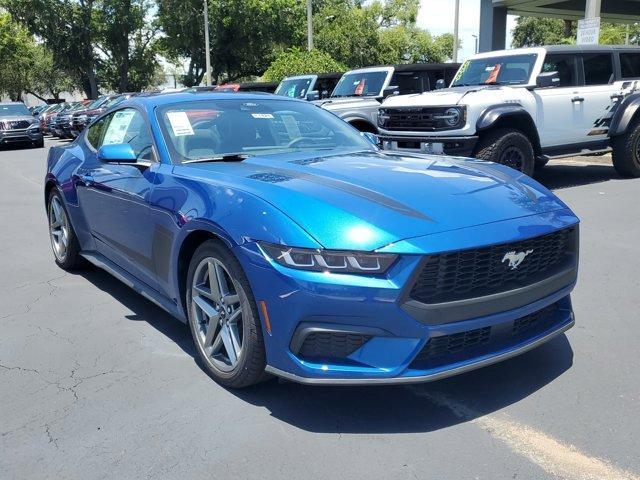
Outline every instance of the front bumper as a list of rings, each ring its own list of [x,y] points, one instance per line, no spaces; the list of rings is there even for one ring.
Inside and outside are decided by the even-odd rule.
[[[406,308],[406,293],[425,254],[403,254],[384,277],[372,277],[293,271],[266,260],[254,244],[249,242],[237,248],[236,253],[249,279],[256,301],[265,302],[272,330],[268,330],[263,316],[263,334],[267,356],[267,372],[302,383],[317,384],[352,384],[405,383],[432,381],[501,361],[536,347],[570,328],[574,323],[570,294],[575,282],[575,276],[553,291],[541,290],[538,296],[529,296],[519,304],[506,306],[488,313],[478,309],[474,316],[454,321],[445,318],[435,322],[427,321]],[[341,356],[309,356],[304,341],[314,333],[333,335],[337,331],[337,343],[326,348],[341,350]],[[436,357],[425,357],[424,352],[438,341],[457,342],[460,337],[473,339],[480,331],[486,336],[482,343],[472,344],[463,351],[448,350]],[[558,214],[552,222],[573,224],[576,217]],[[516,330],[516,325],[527,324],[529,317],[537,320],[522,330]],[[523,221],[512,221],[510,226],[514,231],[523,226]],[[500,229],[484,227],[480,238]],[[451,247],[456,249],[456,240],[451,232]],[[318,336],[314,342],[321,344],[326,340]]]
[[[407,136],[383,133],[378,136],[384,150],[400,151],[404,151],[416,153],[441,154],[456,156],[471,157],[478,140],[478,136],[459,136],[455,137],[435,136]]]
[[[0,130],[0,144],[16,143],[25,142],[30,142],[34,143],[42,141],[43,135],[39,128],[36,130],[32,129],[23,129],[19,130]]]

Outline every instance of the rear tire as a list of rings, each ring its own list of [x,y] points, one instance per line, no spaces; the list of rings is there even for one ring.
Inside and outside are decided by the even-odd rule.
[[[534,171],[534,154],[533,147],[529,139],[519,130],[507,128],[496,128],[485,133],[480,139],[476,148],[475,157],[484,160],[505,165],[520,171],[531,176]]]
[[[255,384],[267,377],[265,373],[266,359],[260,318],[250,285],[240,264],[231,251],[218,241],[208,240],[196,250],[191,260],[187,276],[186,301],[189,325],[199,358],[209,374],[217,382],[226,387],[241,388]]]
[[[629,126],[629,130],[624,134],[612,138],[613,150],[612,156],[614,168],[621,176],[629,178],[636,178],[640,177],[640,118]]]
[[[68,271],[77,269],[83,265],[83,259],[80,254],[80,246],[74,230],[71,224],[70,219],[61,194],[55,187],[50,192],[47,204],[47,215],[49,226],[50,239],[54,255],[55,261],[61,268]]]

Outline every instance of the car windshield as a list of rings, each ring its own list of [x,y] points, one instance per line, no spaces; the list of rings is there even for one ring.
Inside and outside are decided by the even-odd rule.
[[[106,108],[110,108],[120,103],[125,100],[125,96],[124,95],[120,95],[110,99],[103,104],[102,107]]]
[[[89,110],[99,108],[100,106],[108,101],[108,97],[100,97],[88,105],[83,108]]]
[[[20,103],[14,104],[4,104],[0,105],[0,116],[14,116],[31,115],[28,109],[25,105]]]
[[[377,97],[382,95],[382,89],[388,73],[385,69],[379,71],[370,71],[346,73],[341,77],[332,94],[331,97],[368,96]]]
[[[313,77],[302,77],[300,78],[283,79],[276,89],[275,94],[292,98],[305,99],[309,90]]]
[[[468,60],[460,67],[451,85],[452,87],[461,86],[494,85],[513,85],[528,84],[537,56],[536,54],[522,54],[520,55],[514,55],[480,58]]]
[[[173,162],[178,163],[224,160],[234,156],[238,159],[253,155],[266,155],[311,150],[327,150],[339,148],[351,148],[359,150],[376,150],[374,146],[354,129],[333,114],[310,103],[269,99],[217,99],[212,100],[177,103],[162,106],[157,109],[157,117]]]

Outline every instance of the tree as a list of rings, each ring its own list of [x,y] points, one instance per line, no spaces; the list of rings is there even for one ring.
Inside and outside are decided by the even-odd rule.
[[[32,72],[30,84],[24,89],[44,101],[48,98],[53,98],[59,100],[62,92],[74,92],[79,86],[78,79],[65,70],[62,66],[56,63],[52,54],[44,45],[37,45],[33,53],[32,62]]]
[[[210,49],[212,65],[212,78],[218,83],[224,81],[233,81],[262,74],[279,53],[292,46],[302,44],[304,36],[304,4],[298,0],[209,0],[210,36]],[[189,86],[200,83],[204,74],[205,58],[203,44],[204,33],[203,26],[202,0],[158,0],[158,22],[166,36],[160,40],[163,52],[174,62],[179,62],[183,58],[188,59],[187,71],[182,82]]]
[[[99,0],[1,0],[0,5],[6,9],[33,34],[42,39],[53,55],[55,62],[79,78],[88,97],[95,98],[98,94],[98,87],[96,75],[96,67],[99,61],[93,46],[97,40],[96,15],[97,11],[96,5]]]
[[[575,30],[572,25],[570,35],[566,35],[565,24],[564,20],[558,19],[531,17],[518,17],[513,32],[512,44],[514,48],[548,45],[575,43]]]
[[[288,76],[311,73],[340,72],[346,70],[346,67],[332,59],[330,55],[315,49],[311,51],[302,50],[296,47],[294,47],[279,54],[269,67],[264,74],[264,79],[268,81],[278,82]]]
[[[33,34],[42,40],[53,56],[54,63],[80,80],[83,89],[89,98],[96,98],[98,94],[98,72],[102,76],[106,87],[121,91],[144,88],[155,77],[158,64],[156,59],[153,40],[156,31],[153,26],[149,27],[147,21],[154,6],[152,0],[0,0],[0,6],[4,7]]]
[[[148,0],[103,0],[98,14],[102,27],[100,31],[101,42],[99,46],[105,57],[101,65],[99,73],[104,84],[111,89],[121,92],[136,91],[142,90],[153,83],[159,66],[156,56],[157,52],[157,44],[155,40],[158,28],[154,23],[146,21],[154,4]]]

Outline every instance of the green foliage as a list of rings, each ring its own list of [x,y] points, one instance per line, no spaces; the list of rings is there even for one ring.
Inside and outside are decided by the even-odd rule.
[[[560,44],[572,44],[576,43],[577,23],[563,20],[533,17],[519,17],[516,21],[516,26],[513,31],[512,47],[525,47]],[[600,32],[599,43],[605,45],[623,45],[626,41],[627,26],[622,24],[602,23]],[[629,25],[629,44],[640,44],[640,24]]]
[[[278,82],[288,76],[305,74],[310,73],[341,72],[346,70],[346,67],[332,59],[330,55],[315,49],[311,51],[304,50],[294,47],[279,54],[264,73],[264,80],[269,81]]]
[[[441,62],[452,56],[453,42],[451,34],[433,38],[426,30],[418,28],[415,24],[420,3],[419,0],[391,0],[365,3],[354,0],[341,1],[333,0],[326,0],[314,14],[315,46],[328,53],[335,59],[351,68],[380,64],[391,64],[417,62]]]
[[[210,47],[212,67],[212,78],[217,82],[233,81],[248,77],[261,75],[280,52],[293,45],[302,45],[304,37],[304,3],[297,0],[209,0],[210,38]],[[189,59],[186,75],[182,80],[188,86],[200,83],[204,74],[205,58],[203,44],[204,39],[202,0],[158,0],[158,22],[166,36],[161,41],[162,50],[171,60],[178,62],[183,58]]]
[[[565,29],[565,22],[560,19],[555,19],[532,17],[518,17],[516,21],[516,25],[513,31],[512,45],[514,48],[561,44],[575,43],[575,27],[574,25],[568,33]]]
[[[33,34],[40,38],[52,53],[55,64],[78,78],[88,97],[95,98],[98,94],[98,73],[102,79],[102,87],[123,91],[143,88],[155,77],[157,66],[154,38],[157,30],[154,25],[147,25],[147,18],[155,6],[153,0],[0,0],[0,4]]]
[[[629,25],[605,23],[601,27],[599,42],[600,44],[609,45],[621,45],[625,44],[628,32],[629,40],[629,44],[634,45],[640,45],[640,23],[637,23]]]
[[[0,66],[0,92],[8,95],[14,100],[18,100],[23,92],[29,92],[43,99],[48,96],[58,97],[62,91],[73,90],[76,82],[70,75],[54,63],[52,54],[42,45],[36,43],[32,35],[23,27],[13,20],[9,13],[0,14]]]

